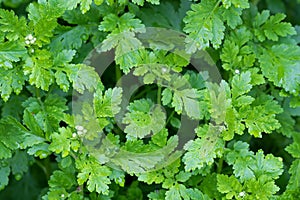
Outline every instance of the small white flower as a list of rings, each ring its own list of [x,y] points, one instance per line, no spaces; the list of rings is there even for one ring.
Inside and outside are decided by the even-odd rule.
[[[240,74],[240,72],[237,68],[235,71],[236,74]]]
[[[35,43],[36,39],[37,38],[32,38],[34,39],[30,40],[30,43],[33,44]]]
[[[243,191],[239,193],[239,197],[245,197],[246,194],[245,191]]]
[[[162,70],[162,73],[166,73],[167,71],[168,70],[164,67],[160,70]]]
[[[74,133],[72,135],[73,138],[77,137],[77,135],[78,134]]]
[[[32,44],[34,44],[36,42],[36,38],[32,36],[34,35],[30,34],[25,37],[25,42],[27,45]]]
[[[61,198],[64,198],[66,196],[63,194],[61,194]]]
[[[27,35],[25,39],[30,40],[34,39],[33,38],[32,34],[28,34],[30,35]]]
[[[83,131],[84,129],[84,127],[79,125],[75,126],[75,128],[79,131]]]
[[[81,131],[77,131],[78,136],[82,136],[84,133]]]

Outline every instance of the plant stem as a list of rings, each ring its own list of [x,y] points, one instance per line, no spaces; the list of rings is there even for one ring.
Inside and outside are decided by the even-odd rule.
[[[50,177],[50,171],[48,170],[48,166],[45,166],[41,161],[36,159],[35,162],[42,170],[44,173],[47,179],[47,181]],[[44,162],[46,162],[46,165],[50,165],[49,162],[49,157],[45,159]]]
[[[166,122],[167,125],[175,113],[174,109],[169,116]]]
[[[223,167],[223,163],[224,159],[223,157],[219,159],[217,166],[217,172],[218,174],[221,173]]]
[[[162,88],[159,84],[158,86],[157,93],[157,104],[161,105],[161,96]]]
[[[116,66],[115,71],[115,75],[116,81],[117,83],[120,79],[122,75],[121,71],[119,66]],[[120,84],[121,84],[121,83],[120,82]]]

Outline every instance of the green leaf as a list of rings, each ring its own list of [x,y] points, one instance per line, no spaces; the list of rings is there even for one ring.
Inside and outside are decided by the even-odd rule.
[[[172,92],[169,88],[165,88],[162,93],[162,97],[161,101],[162,99],[162,104],[165,105],[169,105],[167,104],[171,103],[172,99]]]
[[[80,146],[80,145],[79,141],[75,138],[73,138],[73,134],[70,128],[60,128],[59,131],[59,133],[56,133],[56,132],[51,135],[52,142],[51,143],[49,146],[49,150],[54,152],[57,153],[62,153],[62,157],[64,157],[68,156],[72,148],[76,153],[77,152]]]
[[[95,94],[94,99],[95,112],[98,117],[114,117],[120,110],[121,109],[120,106],[122,99],[122,88],[114,87],[116,88],[106,90],[104,95],[102,97],[102,92],[98,92],[98,90]]]
[[[2,118],[2,120],[0,122],[0,159],[12,157],[12,151],[18,149],[23,141],[24,138],[22,133],[17,125],[20,122],[17,122],[17,120],[11,117],[6,117],[8,118]]]
[[[3,166],[4,165],[3,161],[1,162],[0,163],[2,165],[0,168],[0,190],[3,190],[4,189],[7,184],[8,186],[9,178],[8,178],[10,174],[10,169],[9,165],[6,164],[6,166]]]
[[[226,159],[229,165],[233,165],[233,170],[234,168],[233,174],[237,177],[242,181],[249,180],[253,178],[258,178],[266,174],[269,180],[276,179],[282,174],[283,170],[282,158],[277,158],[270,154],[264,156],[263,151],[259,150],[255,156],[252,151],[249,151],[249,144],[245,143],[239,141],[234,144],[234,149],[226,155]]]
[[[217,187],[219,192],[227,194],[226,195],[226,199],[233,199],[233,197],[237,198],[241,197],[239,195],[241,191],[242,193],[243,187],[239,181],[233,176],[229,176],[221,174],[218,174],[217,177]]]
[[[26,126],[32,131],[32,133],[38,136],[42,136],[43,138],[43,132],[41,128],[38,124],[36,119],[34,118],[34,114],[31,113],[27,110],[24,111],[23,121]]]
[[[25,109],[24,118],[28,124],[28,127],[30,123],[34,123],[34,120],[28,118],[29,116],[27,115],[32,115],[34,118],[36,123],[38,123],[34,126],[39,126],[42,130],[48,134],[48,133],[53,132],[53,131],[58,129],[60,121],[61,121],[65,118],[64,113],[67,109],[66,103],[66,99],[57,95],[50,95],[43,101],[41,101],[37,98],[30,97],[21,105],[27,109]],[[36,131],[40,132],[37,127],[30,127],[32,128]],[[28,121],[30,120],[31,122]]]
[[[56,53],[55,58],[54,56],[53,64],[56,66],[64,66],[68,63],[70,63],[73,59],[76,53],[76,51],[74,50],[63,50],[61,51]]]
[[[162,130],[151,137],[152,142],[160,147],[164,147],[167,143],[168,130],[166,128],[162,129]]]
[[[56,27],[58,25],[57,20],[57,18],[61,16],[64,12],[66,8],[64,7],[62,2],[58,3],[59,2],[47,1],[49,2],[37,3],[33,3],[29,4],[27,11],[29,12],[28,17],[30,20],[29,27],[35,32],[33,33],[32,33],[35,37],[37,39],[35,43],[37,46],[41,47],[45,44],[49,44],[50,43],[50,39],[53,35],[53,31]]]
[[[219,176],[215,173],[208,174],[210,173],[208,173],[205,177],[201,183],[199,188],[203,193],[207,195],[211,198],[215,198],[217,199],[222,197],[222,194],[218,191],[217,186],[218,188],[217,180],[217,176]],[[200,181],[196,179],[194,184],[193,185],[197,184]]]
[[[146,84],[150,84],[154,83],[154,82],[156,78],[154,74],[149,73],[145,75],[143,79],[144,83]]]
[[[224,130],[222,133],[223,139],[226,141],[233,139],[235,133],[239,134],[240,135],[244,134],[245,126],[241,121],[242,120],[240,117],[238,112],[233,108],[228,108],[226,111],[225,122],[227,130]]]
[[[232,80],[231,82],[232,90],[232,96],[233,100],[236,100],[237,98],[238,97],[249,92],[251,90],[252,86],[250,83],[251,81],[251,73],[247,71],[248,72],[244,72],[239,75],[235,75]]]
[[[50,46],[52,52],[64,49],[79,49],[82,45],[84,42],[82,38],[83,35],[89,33],[89,29],[82,25],[78,25],[78,26],[71,28],[65,28],[66,30],[63,29],[59,34],[55,36],[49,46]]]
[[[107,177],[111,175],[111,171],[108,167],[100,165],[100,164],[93,160],[84,159],[87,161],[82,161],[80,160],[76,161],[77,168],[80,170],[77,177],[78,184],[82,185],[83,183],[87,182],[87,189],[91,192],[95,191],[101,194],[105,194],[106,196],[109,192],[109,189],[108,184],[112,183],[111,182],[109,178]]]
[[[260,85],[265,83],[265,80],[263,75],[258,72],[261,71],[257,68],[252,68],[247,71],[250,71],[251,75],[251,83],[253,86],[256,85]]]
[[[10,161],[11,171],[13,175],[17,176],[21,176],[28,171],[29,167],[27,166],[29,165],[28,156],[26,152],[22,151],[16,151],[12,158],[8,161]]]
[[[64,198],[68,196],[68,192],[63,188],[55,188],[51,189],[44,197],[43,195],[43,200],[50,199],[51,199],[51,200]]]
[[[118,64],[125,74],[129,73],[130,69],[135,66],[136,66],[137,61],[139,61],[139,49],[143,49],[142,43],[135,37],[134,33],[126,31],[119,35],[120,39],[115,41],[118,41],[118,45],[117,45],[115,54],[116,63]]]
[[[48,157],[48,156],[53,153],[47,148],[49,148],[49,144],[44,142],[41,143],[39,140],[39,143],[31,146],[28,150],[27,153],[30,155],[34,155],[35,157],[39,157],[40,159],[44,159]]]
[[[243,23],[242,18],[240,17],[242,14],[242,10],[244,9],[237,7],[239,8],[234,7],[230,7],[230,8],[224,10],[222,14],[223,18],[225,19],[230,28],[234,29],[239,25]]]
[[[176,158],[177,160],[180,155],[180,152],[174,152],[174,151],[178,145],[178,136],[172,136],[164,147],[158,149],[157,146],[153,148],[153,145],[149,146],[143,145],[141,140],[131,141],[127,141],[126,144],[130,143],[135,144],[129,148],[124,148],[118,153],[116,155],[112,160],[114,164],[120,167],[125,171],[130,174],[139,174],[144,173],[158,169],[162,168],[164,166],[169,166],[166,164],[172,164]]]
[[[130,113],[126,113],[125,117],[123,118],[122,122],[127,125],[123,131],[128,134],[125,136],[129,139],[138,138],[142,138],[150,134],[155,134],[162,130],[164,128],[165,124],[166,116],[164,112],[162,111],[160,107],[154,106],[153,108],[153,103],[149,100],[141,99],[143,100],[137,100],[132,103],[131,102],[128,108],[129,112]]]
[[[189,53],[193,53],[198,50],[204,49],[210,46],[210,42],[214,48],[219,48],[224,37],[224,33],[225,29],[224,23],[222,19],[221,12],[219,5],[220,1],[214,0],[205,0],[198,4],[194,4],[191,6],[192,10],[187,12],[187,15],[184,19],[185,24],[184,31],[189,35],[186,39],[187,46],[186,47],[186,51]]]
[[[0,45],[0,67],[9,68],[13,68],[13,63],[21,60],[20,58],[24,57],[25,56],[27,52],[25,48],[21,43],[14,41],[10,42],[1,42]]]
[[[201,134],[202,136],[203,137],[192,140],[185,144],[184,148],[187,152],[184,155],[182,159],[185,165],[185,170],[188,171],[197,169],[201,169],[206,165],[211,165],[216,157],[221,155],[222,154],[222,150],[224,147],[224,141],[218,137],[218,127],[208,126],[204,126],[206,127],[199,127],[197,130],[197,135]]]
[[[60,188],[71,189],[72,186],[76,185],[76,177],[75,179],[74,174],[58,170],[57,170],[53,172],[48,183],[51,188],[55,188],[56,187]]]
[[[184,111],[185,111],[187,115],[193,119],[203,119],[205,114],[206,111],[207,113],[207,108],[205,104],[200,102],[200,98],[203,98],[201,92],[193,88],[194,89],[191,89],[175,90],[173,96],[171,106],[175,108],[175,111],[179,114],[180,114]]]
[[[239,110],[240,116],[246,124],[247,129],[248,127],[248,132],[252,135],[256,137],[262,137],[261,133],[270,133],[274,130],[280,128],[280,124],[276,118],[275,114],[279,114],[283,111],[276,101],[273,100],[273,97],[266,95],[262,95],[258,97],[257,97],[255,101],[252,103],[255,104],[251,107],[244,107]]]
[[[12,11],[1,9],[0,12],[0,21],[1,27],[0,25],[0,30],[5,33],[5,37],[9,40],[12,41],[16,41],[18,40],[27,32],[26,27],[27,27],[26,20],[24,17],[19,17],[15,15],[14,11]],[[25,50],[23,49],[22,49],[23,51]]]
[[[104,0],[94,0],[94,3],[97,5],[101,5],[102,4]]]
[[[298,190],[300,185],[300,174],[299,176],[300,168],[300,161],[299,159],[295,159],[297,160],[294,160],[289,170],[290,176],[291,174],[290,180],[287,186],[287,191],[294,190]]]
[[[240,69],[247,69],[251,67],[252,70],[256,57],[254,53],[254,49],[252,47],[248,42],[253,38],[252,34],[249,30],[244,27],[240,27],[242,28],[237,28],[235,31],[230,34],[226,36],[220,57],[223,62],[222,67],[226,70],[230,70],[234,72],[235,73],[239,73]]]
[[[70,64],[66,66],[66,72],[68,76],[69,80],[73,83],[74,90],[75,88],[79,93],[83,93],[85,90],[92,91],[96,89],[98,84],[99,84],[100,80],[98,73],[96,72],[94,68],[88,66],[83,64],[79,64],[73,65],[75,64]]]
[[[277,44],[279,45],[274,45],[265,49],[263,49],[262,53],[259,58],[261,69],[264,75],[265,76],[278,87],[283,87],[286,91],[291,93],[296,94],[300,92],[300,78],[299,80],[300,74],[299,66],[300,56],[300,47],[295,45],[289,44]]]
[[[0,88],[1,96],[5,102],[6,101],[7,101],[13,91],[17,94],[19,94],[22,90],[24,85],[27,78],[23,73],[19,66],[13,67],[15,68],[4,70],[6,69],[0,68],[0,77],[4,77],[0,79]]]
[[[139,19],[135,19],[135,16],[131,13],[126,13],[119,17],[114,14],[112,14],[105,16],[103,20],[99,26],[99,30],[102,31],[109,32],[120,33],[126,31],[130,31],[139,32],[139,30],[133,30],[136,29],[144,29],[144,26]]]
[[[214,83],[208,83],[208,93],[207,97],[209,100],[209,110],[211,117],[212,120],[217,124],[221,124],[225,121],[226,113],[227,109],[229,108],[231,103],[230,94],[230,89],[228,84],[223,80],[222,80],[220,84],[221,85],[218,85]]]
[[[300,158],[300,138],[299,134],[295,133],[293,135],[294,142],[285,148],[285,150],[295,158]]]
[[[255,36],[257,37],[259,41],[263,42],[266,38],[273,41],[278,41],[279,37],[277,36],[285,37],[289,35],[295,35],[296,33],[295,29],[294,28],[290,23],[284,22],[280,22],[284,19],[285,19],[286,15],[281,13],[277,13],[276,15],[269,17],[270,16],[270,12],[266,10],[265,10],[261,12],[263,13],[258,13],[253,22]]]
[[[266,200],[270,199],[275,194],[279,191],[279,187],[275,185],[275,182],[273,181],[269,181],[268,177],[266,176],[261,176],[258,180],[252,179],[246,182],[247,192],[248,192],[252,195],[249,195],[259,199]]]
[[[91,5],[93,1],[91,0],[81,0],[77,2],[80,2],[80,10],[81,10],[83,14],[90,10],[90,5]]]
[[[59,85],[60,88],[65,92],[67,92],[69,89],[70,84],[66,74],[62,71],[61,70],[57,70],[55,73],[55,78],[57,85]]]
[[[209,200],[210,198],[206,195],[202,193],[202,192],[195,188],[194,189],[190,188],[186,188],[184,185],[180,184],[176,184],[168,190],[165,194],[165,199],[168,200],[178,199],[179,200],[183,199],[186,200]]]
[[[239,8],[248,8],[250,7],[249,4],[248,0],[222,0],[222,2],[225,8],[227,9],[231,6],[233,5],[234,7]]]
[[[160,4],[160,0],[132,0],[133,3],[139,5],[140,6],[144,6],[145,1],[148,2],[152,3],[150,4],[159,5]]]
[[[40,88],[44,90],[48,90],[50,85],[53,83],[54,79],[54,74],[52,70],[53,63],[51,59],[51,53],[46,50],[40,50],[36,52],[36,54],[32,57],[28,57],[23,68],[24,69],[24,73],[25,75],[29,75],[29,80],[30,84],[34,85],[38,88]]]
[[[152,192],[147,195],[148,198],[152,200],[164,200],[165,198],[165,191],[163,190],[155,190],[155,192]]]

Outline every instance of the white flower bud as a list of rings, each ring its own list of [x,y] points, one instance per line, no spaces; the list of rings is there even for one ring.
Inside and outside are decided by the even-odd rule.
[[[82,136],[84,133],[81,131],[77,131],[78,136]]]
[[[75,128],[79,131],[83,131],[84,127],[79,125],[75,126]]]
[[[245,197],[246,194],[245,191],[243,191],[239,193],[239,197]]]
[[[30,34],[26,36],[26,39],[30,40],[34,39],[33,38],[32,34]]]

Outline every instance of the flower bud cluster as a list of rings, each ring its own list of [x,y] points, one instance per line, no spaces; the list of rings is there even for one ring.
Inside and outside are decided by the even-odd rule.
[[[75,126],[76,131],[77,129],[77,133],[74,132],[72,135],[73,138],[74,136],[74,138],[78,136],[76,135],[80,136],[85,135],[83,134],[87,133],[87,131],[83,126],[79,125],[77,125],[78,126]]]
[[[25,43],[28,45],[34,44],[36,42],[36,38],[32,36],[34,35],[30,34],[26,36],[25,39]]]

